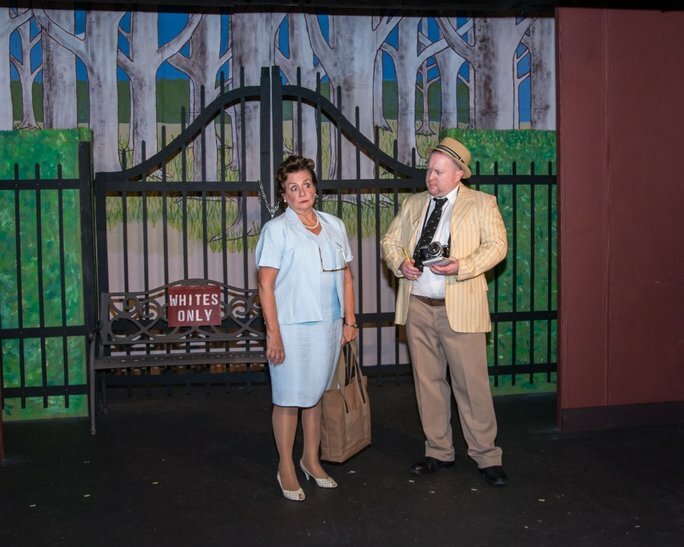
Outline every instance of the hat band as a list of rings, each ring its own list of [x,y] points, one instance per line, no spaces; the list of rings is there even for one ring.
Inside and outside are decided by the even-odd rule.
[[[438,144],[434,149],[445,153],[451,156],[464,166],[468,167],[468,163],[463,160],[459,154],[452,150],[452,149],[440,144]]]

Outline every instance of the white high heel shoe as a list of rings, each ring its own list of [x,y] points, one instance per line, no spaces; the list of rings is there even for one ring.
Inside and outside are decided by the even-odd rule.
[[[279,473],[278,471],[277,476],[277,481],[281,489],[283,496],[287,499],[293,501],[301,502],[305,500],[305,495],[301,487],[297,490],[287,490],[283,488]]]
[[[310,477],[314,479],[318,487],[325,488],[336,488],[338,485],[335,480],[330,477],[322,478],[317,478],[310,472],[306,469],[302,461],[300,459],[300,468],[304,473],[307,480],[308,481]]]

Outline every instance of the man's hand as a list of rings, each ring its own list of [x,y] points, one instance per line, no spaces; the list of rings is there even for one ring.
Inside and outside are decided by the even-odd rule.
[[[418,278],[423,273],[419,269],[415,267],[415,260],[411,259],[406,259],[401,263],[400,269],[405,278],[410,280],[414,280]]]
[[[431,265],[430,269],[434,274],[439,275],[457,275],[459,268],[459,260],[453,257],[449,257],[449,262],[440,265],[436,264]]]

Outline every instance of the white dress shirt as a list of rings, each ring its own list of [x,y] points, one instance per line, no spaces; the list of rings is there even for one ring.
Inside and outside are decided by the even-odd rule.
[[[429,266],[425,266],[423,272],[413,284],[411,293],[417,295],[439,299],[445,298],[445,276],[434,274],[429,268]],[[450,222],[453,209],[457,197],[460,184],[446,195],[447,201],[443,206],[442,213],[433,241],[438,241],[444,245],[449,244],[450,228]],[[427,213],[425,218],[428,218],[435,206],[434,199],[431,197]]]

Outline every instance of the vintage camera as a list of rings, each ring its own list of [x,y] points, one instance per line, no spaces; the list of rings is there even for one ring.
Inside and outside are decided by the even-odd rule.
[[[438,241],[433,241],[427,245],[419,248],[418,251],[418,262],[424,266],[433,264],[444,260],[444,259],[449,257],[449,249],[448,245],[444,245]]]

